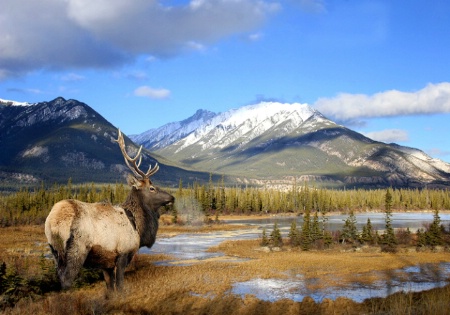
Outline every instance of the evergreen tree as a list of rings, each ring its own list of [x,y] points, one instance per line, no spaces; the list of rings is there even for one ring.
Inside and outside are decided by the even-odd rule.
[[[341,241],[344,245],[345,242],[349,242],[350,244],[354,244],[359,240],[358,233],[356,225],[356,218],[353,211],[351,211],[349,217],[345,220],[343,228],[341,235]]]
[[[268,246],[269,244],[269,240],[266,233],[266,228],[263,228],[262,234],[261,245],[262,246]]]
[[[311,228],[311,237],[312,241],[316,241],[320,239],[322,239],[323,235],[320,230],[320,226],[318,216],[318,211],[316,211],[313,218]]]
[[[226,203],[226,197],[224,180],[224,176],[222,175],[219,188],[217,195],[217,209],[220,213],[221,212],[225,211]]]
[[[300,237],[302,250],[307,251],[311,248],[312,241],[311,232],[311,223],[310,212],[311,211],[307,210],[306,211],[303,215],[303,223]]]
[[[392,221],[391,217],[392,215],[391,211],[392,199],[392,195],[389,188],[386,190],[385,199],[385,230],[383,234],[381,240],[382,245],[383,243],[383,250],[386,251],[390,252],[395,251],[395,248],[397,244],[397,241],[395,235],[394,230],[392,226]]]
[[[293,220],[291,224],[290,230],[288,235],[290,242],[291,246],[298,246],[300,243],[300,232],[297,227],[296,222],[296,220]]]
[[[364,224],[361,235],[361,240],[365,243],[370,244],[374,244],[374,241],[373,228],[369,217],[367,220],[367,222],[365,226]]]
[[[327,231],[324,231],[323,235],[324,245],[327,249],[328,248],[333,244],[333,239],[331,233]]]
[[[270,235],[270,241],[273,247],[280,247],[283,245],[281,233],[277,222],[275,222],[274,225],[273,229]]]
[[[426,235],[423,230],[424,229],[418,229],[416,233],[416,241],[417,239],[416,247],[419,248],[425,247],[427,244]]]
[[[429,227],[427,233],[426,231],[426,235],[427,245],[432,247],[433,248],[438,245],[442,245],[442,235],[441,222],[438,209],[437,211],[436,209],[434,212],[434,217],[433,221]]]
[[[387,213],[391,213],[392,201],[392,195],[390,190],[389,187],[386,191],[385,198],[385,212]]]

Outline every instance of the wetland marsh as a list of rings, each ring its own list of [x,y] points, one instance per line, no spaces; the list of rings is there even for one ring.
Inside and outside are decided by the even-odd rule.
[[[341,314],[382,313],[383,308],[407,310],[418,310],[417,303],[427,306],[426,310],[441,314],[448,310],[448,300],[441,298],[449,294],[449,274],[450,254],[446,252],[403,250],[397,253],[383,253],[369,246],[358,251],[344,251],[339,247],[318,251],[303,251],[286,247],[278,251],[265,249],[259,245],[262,226],[269,228],[274,221],[281,222],[283,218],[253,218],[247,223],[238,217],[213,226],[193,227],[161,226],[156,244],[150,251],[141,250],[125,275],[125,292],[112,299],[106,299],[104,283],[100,282],[63,292],[55,291],[39,296],[31,296],[20,300],[14,307],[3,310],[7,314],[57,314],[68,311],[74,314],[269,314],[279,311],[288,314]],[[8,265],[14,265],[29,274],[39,273],[38,262],[41,254],[48,255],[42,226],[3,228],[0,237],[2,245],[0,250]],[[417,290],[430,290],[433,286],[437,289],[420,293],[413,293]],[[425,213],[426,220],[432,220],[432,213]],[[287,227],[280,223],[284,236],[287,231]],[[448,218],[448,214],[440,215],[444,223]],[[336,217],[337,222],[342,225],[342,218]],[[287,223],[293,218],[285,218]],[[404,314],[400,311],[392,314]]]

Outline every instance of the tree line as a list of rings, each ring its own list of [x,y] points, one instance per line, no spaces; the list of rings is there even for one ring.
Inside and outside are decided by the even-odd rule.
[[[361,231],[358,231],[356,224],[356,218],[353,211],[350,212],[341,229],[336,231],[327,231],[327,217],[322,213],[319,218],[319,212],[315,211],[313,215],[309,210],[302,214],[302,226],[297,228],[297,220],[293,219],[287,238],[287,242],[284,241],[276,221],[270,234],[264,228],[261,237],[261,246],[276,247],[281,247],[286,244],[292,247],[297,247],[304,251],[315,249],[325,249],[337,244],[355,248],[365,245],[374,246],[380,246],[382,251],[389,252],[396,252],[401,246],[406,247],[415,246],[418,251],[428,248],[435,250],[439,246],[447,248],[450,246],[450,225],[446,226],[442,225],[439,214],[439,210],[434,210],[433,221],[428,225],[413,232],[408,228],[394,230],[391,219],[392,213],[392,194],[391,189],[387,189],[385,193],[385,227],[383,231],[374,230],[369,217],[367,223],[363,226]]]
[[[180,179],[178,189],[169,187],[168,191],[176,196],[176,206],[170,209],[163,209],[162,212],[170,210],[174,217],[185,208],[197,208],[199,212],[206,216],[219,216],[223,214],[243,214],[312,213],[317,212],[321,214],[336,211],[344,213],[367,211],[386,211],[386,189],[365,190],[361,189],[345,190],[335,190],[315,187],[306,182],[301,185],[293,184],[291,189],[284,191],[268,188],[261,188],[240,186],[226,187],[223,180],[213,184],[211,179],[207,184],[201,184],[196,182],[185,186]],[[0,195],[0,226],[7,226],[27,224],[42,224],[54,204],[63,199],[76,199],[88,202],[109,202],[113,204],[123,203],[130,189],[127,185],[120,183],[105,185],[87,184],[73,185],[69,178],[67,184],[47,186],[43,183],[37,188],[22,188],[16,192],[8,194],[4,193]],[[450,209],[450,190],[420,189],[389,189],[391,195],[389,205],[391,211],[429,210],[443,210]]]
[[[285,191],[267,188],[245,187],[240,186],[230,187],[225,187],[223,180],[214,184],[211,180],[205,186],[195,183],[185,189],[180,179],[177,195],[184,198],[188,197],[194,198],[200,203],[202,210],[208,213],[259,214],[264,213],[271,214],[292,212],[297,213],[303,213],[307,211],[325,213],[337,211],[347,213],[351,211],[384,211],[386,205],[385,200],[386,189],[379,189],[367,190],[363,189],[341,190],[335,190],[311,186],[306,182],[301,185],[293,184],[291,189]],[[389,206],[396,211],[423,210],[441,210],[450,209],[450,190],[424,189],[390,189],[390,199]]]
[[[129,188],[123,184],[97,185],[93,183],[80,185],[73,185],[71,180],[69,179],[66,185],[59,185],[55,184],[47,188],[43,182],[38,188],[31,189],[24,187],[20,188],[17,192],[0,195],[0,227],[33,224],[43,224],[50,210],[55,203],[64,199],[76,199],[87,202],[94,202],[105,201],[114,204],[123,202],[128,194]]]

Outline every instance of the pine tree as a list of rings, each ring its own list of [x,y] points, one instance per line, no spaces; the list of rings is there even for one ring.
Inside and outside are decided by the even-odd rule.
[[[397,241],[395,235],[394,230],[392,226],[392,221],[391,217],[392,215],[391,211],[392,199],[392,195],[389,188],[386,190],[385,199],[385,230],[383,236],[382,234],[381,242],[383,245],[383,250],[386,251],[390,252],[395,251],[395,248],[397,244]]]
[[[318,211],[316,211],[313,218],[311,228],[311,235],[312,241],[316,241],[323,238],[322,237],[323,235],[320,230],[320,226],[318,216]]]
[[[416,233],[416,241],[417,239],[416,247],[419,248],[425,247],[427,244],[426,236],[425,232],[421,229],[418,229]]]
[[[296,222],[296,220],[293,220],[291,224],[290,230],[288,235],[290,242],[291,246],[298,246],[300,243],[300,232],[297,227]]]
[[[361,235],[361,240],[365,243],[370,244],[374,244],[374,241],[373,228],[369,217],[367,220],[367,222],[365,226],[364,224]]]
[[[346,241],[352,244],[354,244],[359,240],[358,233],[356,225],[356,218],[353,211],[351,211],[349,216],[345,221],[342,232],[341,237],[341,242],[344,244]]]
[[[300,237],[301,239],[301,244],[302,250],[307,251],[310,249],[312,241],[311,234],[311,225],[310,212],[311,211],[307,210],[306,211],[303,215],[303,223]]]
[[[333,239],[331,233],[327,231],[324,231],[323,235],[324,245],[327,249],[328,248],[333,244]]]
[[[283,246],[281,233],[277,222],[275,222],[274,225],[273,229],[270,235],[270,241],[273,247],[279,247]]]
[[[437,211],[436,209],[434,212],[434,217],[433,221],[429,227],[428,231],[427,232],[428,238],[427,236],[428,241],[428,245],[434,248],[435,246],[442,245],[442,235],[441,222],[438,209]]]
[[[386,213],[391,213],[392,201],[392,195],[390,190],[389,187],[386,191],[385,196],[385,209]]]

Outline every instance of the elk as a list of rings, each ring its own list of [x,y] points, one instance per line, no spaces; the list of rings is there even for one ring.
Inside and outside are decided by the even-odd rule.
[[[125,269],[139,248],[145,246],[150,248],[155,242],[158,227],[159,211],[160,207],[174,202],[174,197],[170,194],[161,190],[152,184],[150,177],[158,171],[159,167],[157,163],[145,173],[139,169],[142,159],[142,145],[133,159],[126,152],[124,137],[119,128],[117,141],[120,148],[126,164],[133,174],[128,176],[128,183],[132,188],[125,202],[120,205],[113,205],[109,203],[87,203],[71,199],[59,201],[52,208],[45,222],[45,233],[56,264],[57,273],[63,290],[69,288],[83,267],[102,269],[108,292],[121,290],[123,286]]]

